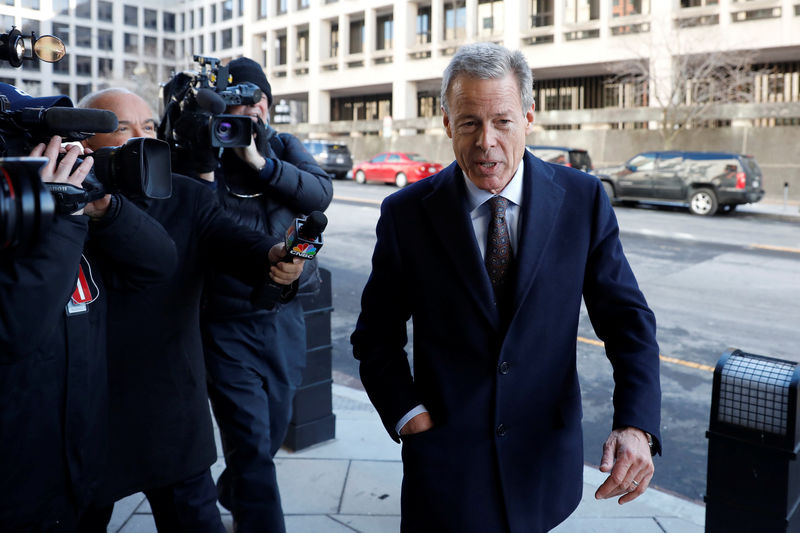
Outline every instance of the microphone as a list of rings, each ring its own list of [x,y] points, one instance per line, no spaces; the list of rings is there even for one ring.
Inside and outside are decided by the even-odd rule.
[[[13,112],[16,122],[24,128],[50,136],[55,135],[66,137],[80,136],[81,133],[107,133],[114,132],[118,126],[117,116],[109,110],[59,107],[51,108],[26,108]]]
[[[197,90],[195,98],[199,107],[214,114],[219,114],[224,113],[226,106],[225,101],[214,90],[206,88],[202,88]]]
[[[328,223],[327,217],[321,211],[314,211],[305,219],[297,218],[292,226],[287,229],[285,240],[285,247],[287,252],[281,261],[290,263],[295,256],[305,260],[314,259],[322,246],[322,234]],[[254,289],[250,297],[251,303],[256,307],[271,310],[279,300],[286,286],[278,284],[268,279],[267,283]]]

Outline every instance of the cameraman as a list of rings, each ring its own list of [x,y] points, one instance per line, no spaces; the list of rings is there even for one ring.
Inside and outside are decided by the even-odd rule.
[[[110,464],[102,498],[96,499],[96,528],[88,531],[104,531],[116,500],[142,490],[150,502],[157,528],[162,533],[224,532],[216,502],[216,492],[209,468],[217,458],[208,400],[199,320],[201,295],[206,272],[212,267],[228,272],[251,288],[264,284],[268,278],[281,285],[294,286],[303,268],[302,261],[279,262],[286,252],[282,240],[245,229],[224,213],[209,188],[192,178],[173,174],[171,199],[141,202],[147,213],[161,223],[177,244],[179,267],[166,284],[135,296],[111,293],[109,368],[111,399]],[[79,107],[110,110],[118,116],[119,128],[115,133],[95,135],[84,142],[91,149],[119,145],[136,136],[155,138],[156,130],[152,110],[142,98],[124,89],[113,88],[93,93],[81,100]]]
[[[286,435],[295,391],[302,381],[302,371],[305,366],[306,335],[302,304],[299,298],[279,305],[272,311],[254,308],[249,301],[249,290],[230,275],[218,272],[206,285],[207,304],[203,314],[203,338],[211,403],[222,437],[226,466],[217,483],[220,503],[232,512],[236,532],[283,532],[285,527],[273,459]],[[296,138],[288,134],[278,134],[268,125],[269,109],[272,104],[271,88],[261,67],[253,60],[243,57],[232,60],[228,65],[233,85],[249,82],[261,88],[262,98],[253,105],[228,106],[227,113],[253,117],[256,133],[248,147],[226,148],[222,153],[220,166],[215,171],[201,174],[202,178],[215,183],[219,200],[226,212],[251,229],[281,238],[296,217],[327,208],[332,198],[332,180],[316,163]],[[300,280],[299,294],[313,294],[319,290],[320,280],[315,259],[308,263]]]
[[[0,255],[0,456],[3,462],[0,489],[0,529],[5,532],[76,531],[79,515],[96,495],[98,478],[105,468],[107,407],[106,342],[107,290],[130,292],[161,282],[177,265],[174,244],[162,228],[124,198],[109,195],[70,215],[56,215],[49,230],[30,248]],[[48,158],[40,173],[41,181],[81,186],[94,163],[89,155],[73,170],[76,159],[84,153],[79,146],[61,147],[61,139],[56,136],[32,149],[31,156]],[[0,84],[0,94],[7,95],[13,109],[47,106],[54,100],[28,97],[11,86]]]

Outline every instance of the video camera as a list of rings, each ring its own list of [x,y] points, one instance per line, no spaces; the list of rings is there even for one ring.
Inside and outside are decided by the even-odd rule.
[[[164,112],[159,126],[158,137],[167,141],[171,147],[182,147],[192,151],[214,148],[242,147],[250,145],[253,133],[253,123],[249,116],[223,114],[228,105],[253,105],[262,99],[262,92],[254,83],[246,82],[231,86],[228,66],[219,66],[220,60],[212,57],[194,55],[193,60],[202,66],[200,72],[180,72],[161,87],[161,96]]]
[[[68,97],[34,98],[8,84],[0,84],[0,252],[13,248],[28,248],[49,226],[55,212],[72,213],[108,193],[121,193],[131,197],[168,198],[171,192],[171,174],[169,148],[166,143],[153,139],[131,139],[124,146],[101,149],[92,154],[95,163],[82,188],[63,183],[42,183],[39,172],[48,159],[25,157],[39,143],[48,143],[52,136],[59,135],[66,142],[81,141],[97,133],[114,132],[118,126],[116,115],[108,110],[74,109]],[[0,60],[6,60],[13,66],[21,66],[23,59],[35,59],[26,53],[25,39],[15,27],[8,33],[0,35]],[[60,60],[66,53],[63,43],[54,36],[46,36],[38,39],[31,33],[32,50],[38,58],[51,62]]]

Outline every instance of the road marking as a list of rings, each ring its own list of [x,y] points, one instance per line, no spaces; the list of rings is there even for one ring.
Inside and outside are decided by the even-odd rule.
[[[714,372],[715,368],[711,366],[703,364],[667,356],[660,354],[659,357],[661,361],[704,371]],[[604,346],[604,342],[579,336],[578,335],[577,340],[582,343],[602,347]]]
[[[800,254],[800,249],[796,248],[769,245],[755,244],[751,244],[750,248],[762,249],[766,250],[786,252],[792,253],[796,253]]]
[[[334,195],[333,198],[335,200],[373,205],[381,205],[382,200],[374,200],[355,197],[342,196],[338,195]]]

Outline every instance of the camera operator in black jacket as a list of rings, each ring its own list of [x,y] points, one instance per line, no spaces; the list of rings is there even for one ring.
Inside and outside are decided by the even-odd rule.
[[[30,249],[0,256],[0,449],[2,480],[0,484],[0,529],[5,532],[76,531],[80,514],[97,494],[99,477],[105,469],[108,394],[106,358],[108,290],[127,294],[161,282],[173,272],[177,262],[174,244],[162,227],[121,196],[107,196],[70,215],[57,215],[48,231]],[[43,181],[81,186],[94,161],[88,156],[73,171],[73,166],[82,151],[77,145],[61,150],[61,138],[53,137],[48,144],[36,146],[30,156],[49,158],[39,174]],[[24,107],[38,107],[39,99],[30,98]],[[59,152],[64,153],[62,161],[56,162]]]
[[[111,457],[104,493],[96,502],[97,530],[104,532],[114,501],[141,490],[148,497],[159,532],[168,533],[224,532],[216,502],[216,492],[209,468],[217,458],[208,400],[199,321],[201,295],[206,274],[211,267],[228,272],[251,288],[265,283],[266,279],[291,287],[304,268],[300,261],[288,263],[278,262],[286,254],[282,240],[245,229],[224,213],[210,189],[195,179],[173,174],[171,199],[144,202],[145,211],[162,224],[175,241],[178,253],[178,269],[165,285],[134,295],[113,292],[109,295],[110,311],[109,379],[111,390]],[[78,106],[110,110],[118,116],[119,128],[115,133],[94,135],[84,143],[92,149],[122,144],[131,137],[156,137],[154,114],[146,102],[126,89],[108,89],[86,96]]]
[[[299,297],[270,311],[254,308],[249,301],[249,288],[230,276],[219,272],[206,285],[206,304],[203,315],[203,338],[211,403],[222,436],[226,466],[217,483],[220,503],[232,512],[236,532],[281,532],[285,529],[273,458],[286,435],[295,391],[302,381],[302,371],[305,366],[306,335],[302,304]],[[256,133],[248,148],[225,148],[216,172],[200,175],[216,184],[219,200],[227,213],[251,229],[281,238],[296,217],[326,209],[332,198],[332,181],[294,136],[284,133],[278,134],[268,124],[269,108],[272,104],[271,88],[261,67],[253,60],[242,57],[228,63],[233,85],[249,82],[258,86],[262,93],[261,101],[251,105],[228,106],[226,113],[251,116],[255,122]],[[308,263],[300,280],[299,295],[312,294],[319,290],[320,279],[315,260]]]

